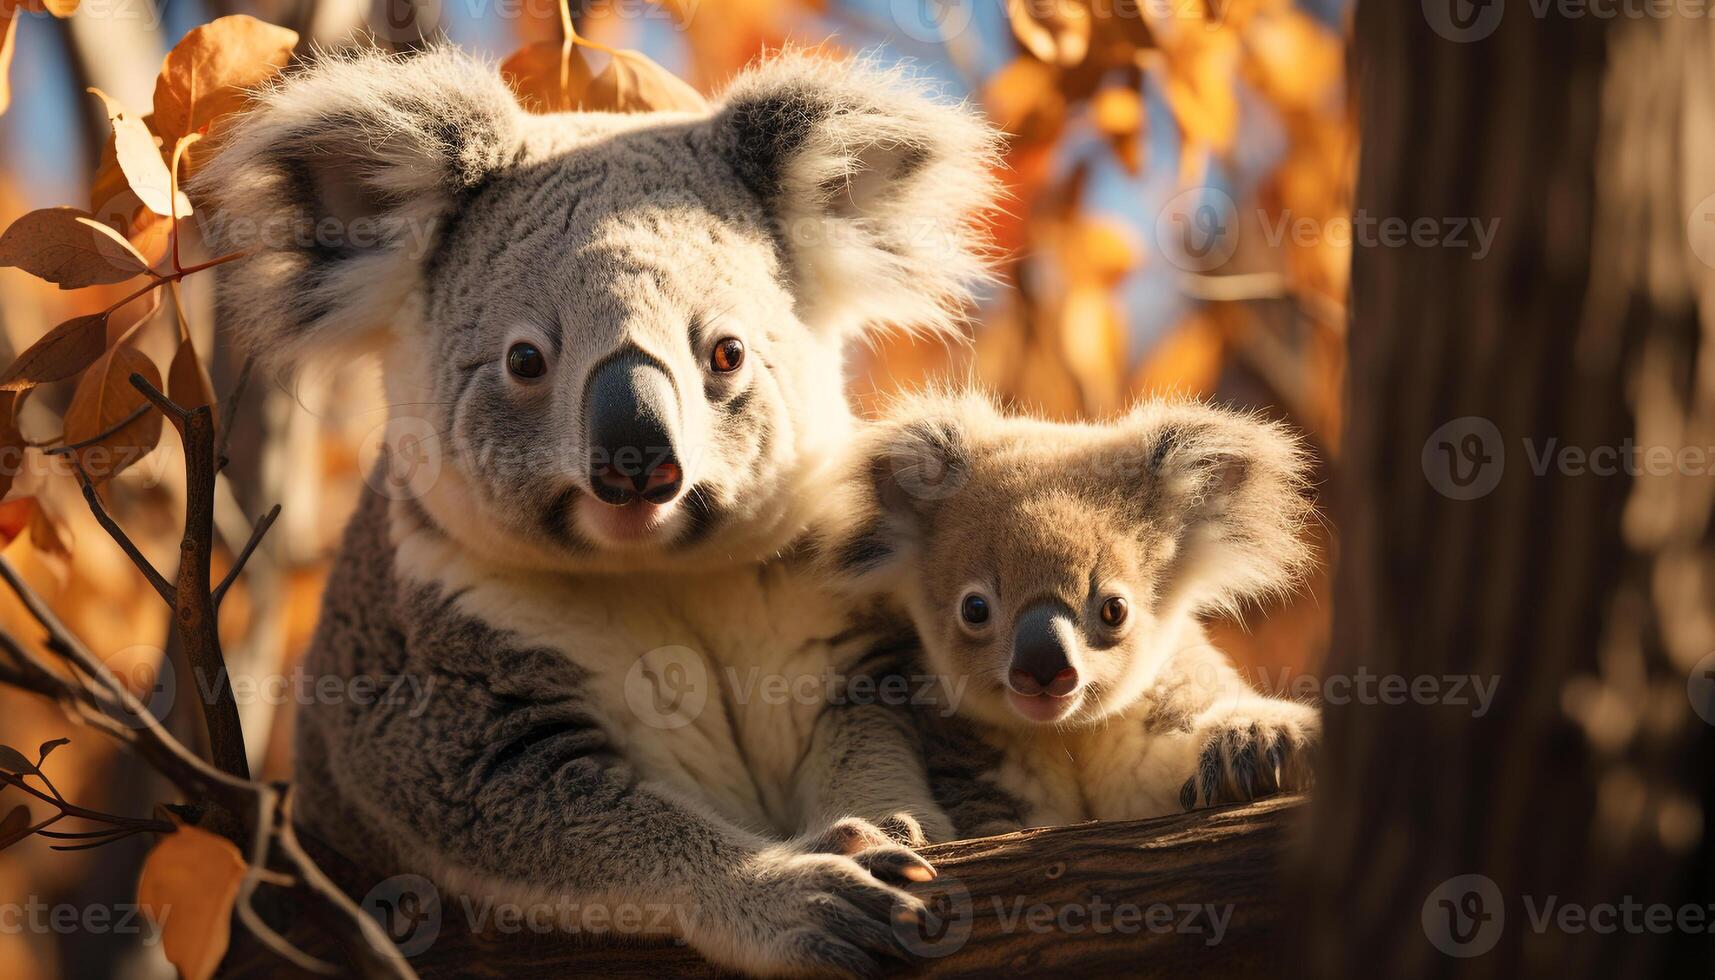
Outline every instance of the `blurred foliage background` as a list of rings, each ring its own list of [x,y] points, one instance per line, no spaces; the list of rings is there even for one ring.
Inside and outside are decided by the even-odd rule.
[[[967,344],[898,337],[858,352],[849,386],[859,407],[932,378],[969,377],[1018,406],[1059,418],[1101,417],[1144,395],[1174,392],[1262,410],[1302,429],[1325,465],[1339,453],[1354,134],[1346,71],[1346,0],[572,0],[579,34],[608,46],[638,49],[708,94],[759,53],[788,43],[905,61],[981,107],[1009,136],[1002,177],[1010,196],[995,224],[1000,272],[973,310]],[[89,202],[109,122],[90,85],[131,106],[148,106],[163,56],[186,31],[221,14],[245,13],[299,32],[299,52],[363,41],[401,49],[445,39],[499,61],[526,45],[561,40],[560,6],[545,0],[125,0],[0,0],[0,36],[9,39],[9,105],[0,117],[0,228],[34,208]],[[276,500],[284,513],[224,608],[221,627],[235,682],[288,677],[313,627],[324,575],[385,414],[373,365],[358,364],[333,375],[257,378],[237,423],[216,514],[224,561],[244,544],[254,517]],[[188,741],[196,739],[195,688],[166,666],[167,611],[122,552],[93,521],[69,475],[35,456],[0,508],[5,551],[96,653],[108,658]],[[75,739],[56,756],[56,780],[69,797],[125,813],[163,794],[145,771],[75,730],[53,706],[0,689],[0,742],[27,745],[68,733]],[[135,841],[81,854],[54,853],[34,839],[0,852],[0,903],[128,903],[144,847]],[[1218,637],[1264,688],[1317,668],[1327,637],[1326,573],[1294,599],[1217,628]],[[0,966],[8,977],[151,975],[168,969],[134,934],[0,930]],[[177,437],[167,434],[152,454],[103,489],[111,508],[157,567],[174,568],[184,489]],[[0,269],[0,341],[6,361],[67,318],[96,311],[127,293],[123,284],[63,293],[15,269]],[[264,687],[241,707],[255,773],[280,780],[289,775],[290,699]],[[207,276],[185,281],[181,312],[221,394],[239,367],[214,321]],[[70,383],[39,389],[18,414],[26,438],[51,440],[70,395]],[[141,331],[135,345],[165,368],[179,337],[162,315]],[[0,597],[0,619],[23,637],[37,632],[9,595]],[[1319,545],[1330,563],[1335,541],[1324,527]]]

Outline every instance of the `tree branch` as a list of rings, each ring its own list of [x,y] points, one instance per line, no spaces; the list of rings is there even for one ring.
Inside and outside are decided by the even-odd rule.
[[[176,604],[177,599],[174,588],[141,552],[115,520],[107,513],[94,487],[80,463],[73,457],[74,473],[88,507],[97,521],[109,535],[117,543],[164,601],[170,605]]]
[[[217,609],[221,604],[227,591],[236,580],[250,557],[281,512],[281,506],[277,503],[256,525],[250,537],[221,582],[213,591],[213,603]]]

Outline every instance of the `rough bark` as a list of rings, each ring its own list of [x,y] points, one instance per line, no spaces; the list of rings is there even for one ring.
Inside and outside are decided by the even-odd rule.
[[[1708,932],[1537,928],[1530,918],[1550,901],[1590,909],[1631,900],[1711,911],[1715,727],[1697,716],[1687,682],[1715,647],[1715,560],[1708,531],[1715,469],[1598,473],[1560,449],[1715,446],[1715,378],[1709,366],[1714,297],[1715,230],[1687,226],[1715,184],[1711,77],[1715,23],[1707,19],[1563,16],[1556,5],[1509,4],[1492,35],[1461,43],[1437,33],[1420,3],[1379,0],[1359,5],[1355,45],[1363,143],[1356,211],[1372,218],[1499,220],[1493,251],[1481,258],[1455,247],[1359,247],[1353,267],[1350,406],[1331,675],[1476,676],[1500,681],[1488,713],[1449,703],[1330,705],[1327,760],[1314,809],[1309,886],[1313,976],[1711,976],[1715,968]]]
[[[1241,977],[1276,974],[1291,945],[1287,939],[1294,905],[1281,896],[1282,859],[1307,810],[1300,797],[1278,797],[1251,804],[1128,823],[1092,823],[933,846],[925,851],[941,872],[941,879],[914,888],[943,920],[937,927],[906,937],[921,956],[898,976],[987,977],[999,974],[1075,975],[1086,973],[1172,978],[1193,974]],[[424,978],[598,976],[608,978],[723,977],[685,946],[593,942],[559,933],[545,935],[520,927],[474,931],[460,901],[443,896],[435,939],[409,961]],[[224,976],[280,976],[280,962],[264,950],[236,950],[223,966]],[[290,936],[314,953],[315,936]],[[348,890],[361,897],[366,883],[346,880]],[[337,867],[337,859],[317,854],[323,867]]]

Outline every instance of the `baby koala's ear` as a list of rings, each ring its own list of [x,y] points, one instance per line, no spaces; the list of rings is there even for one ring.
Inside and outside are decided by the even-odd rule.
[[[997,133],[967,106],[934,99],[927,85],[900,70],[886,70],[867,62],[785,54],[760,62],[732,83],[714,120],[718,143],[740,180],[759,198],[787,257],[803,321],[820,329],[851,330],[880,326],[949,329],[986,266],[986,236],[979,219],[994,204]]]
[[[952,417],[929,416],[872,423],[860,438],[844,486],[840,512],[831,518],[817,539],[817,551],[825,570],[839,582],[862,589],[885,589],[921,550],[938,506],[961,490],[969,474],[970,460],[965,434],[959,421]]]
[[[1172,533],[1178,545],[1165,591],[1197,610],[1219,610],[1236,614],[1241,603],[1290,589],[1316,560],[1302,534],[1313,513],[1308,477],[1310,457],[1303,444],[1286,426],[1254,416],[1194,403],[1157,402],[1138,407],[1126,422],[1134,453],[1140,453],[1142,501],[1147,521]]]
[[[248,348],[283,362],[360,347],[390,322],[418,282],[445,227],[454,221],[462,201],[509,158],[516,145],[517,104],[493,68],[443,46],[405,57],[364,50],[326,55],[259,94],[190,185],[209,242],[223,252],[248,252],[250,257],[223,268],[218,281],[222,316]]]

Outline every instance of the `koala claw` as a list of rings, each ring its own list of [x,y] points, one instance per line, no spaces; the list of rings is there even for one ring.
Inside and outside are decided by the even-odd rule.
[[[1194,773],[1183,783],[1179,798],[1182,808],[1244,802],[1278,792],[1310,789],[1314,781],[1312,754],[1320,733],[1319,718],[1314,708],[1292,702],[1259,700],[1213,711],[1198,722],[1195,736],[1199,749]]]
[[[914,818],[903,812],[886,819],[879,825],[854,817],[838,820],[825,831],[810,838],[804,848],[811,853],[835,854],[850,857],[880,880],[897,884],[930,881],[937,875],[933,867],[912,849],[928,843]]]
[[[916,920],[928,913],[924,902],[882,881],[856,858],[826,853],[804,853],[790,844],[761,853],[720,907],[727,912],[719,918],[726,927],[697,944],[711,958],[758,976],[795,976],[875,977],[884,973],[884,966],[911,958],[896,923]],[[868,848],[859,857],[877,849]]]

